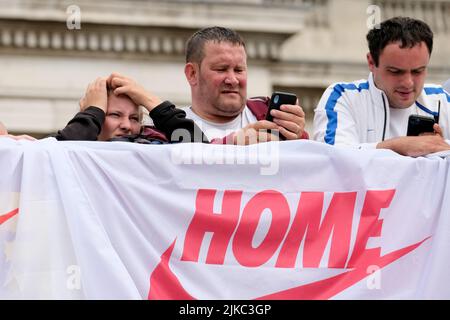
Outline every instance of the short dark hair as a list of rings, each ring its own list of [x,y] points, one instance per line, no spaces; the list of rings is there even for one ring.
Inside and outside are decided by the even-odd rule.
[[[379,57],[383,49],[389,44],[402,41],[401,42],[400,48],[411,48],[425,41],[425,43],[431,56],[433,44],[433,33],[430,28],[425,22],[415,19],[407,17],[394,17],[381,23],[379,27],[374,28],[369,31],[366,37],[368,44],[370,53],[377,67],[379,63]]]
[[[217,43],[224,42],[228,42],[235,45],[241,46],[245,48],[245,43],[243,38],[235,31],[231,29],[222,27],[215,26],[201,29],[194,33],[188,40],[186,44],[186,63],[191,62],[195,62],[200,64],[204,57],[204,53],[203,50],[206,43],[210,41],[217,42]]]

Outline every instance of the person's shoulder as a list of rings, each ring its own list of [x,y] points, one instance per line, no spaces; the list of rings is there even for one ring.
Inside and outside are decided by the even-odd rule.
[[[191,117],[195,115],[195,114],[192,110],[191,106],[184,106],[186,105],[178,107],[178,109],[182,110],[186,113],[186,117],[189,118],[193,118]]]
[[[168,140],[165,134],[161,131],[157,129],[153,126],[149,125],[144,125],[142,128],[142,130],[140,136],[146,139],[154,140],[158,140],[164,142],[168,142]]]
[[[323,92],[322,97],[322,101],[327,101],[331,99],[333,101],[340,99],[343,97],[347,97],[349,99],[359,99],[360,97],[370,93],[370,80],[366,79],[362,79],[349,82],[342,81],[338,82],[335,82],[328,86],[328,88]]]
[[[268,111],[268,107],[270,99],[269,97],[259,96],[258,97],[254,97],[247,99],[246,104],[247,107],[252,113],[256,118],[257,120],[261,120],[265,119],[266,116]]]
[[[424,89],[439,91],[443,91],[444,89],[443,85],[432,83],[425,83],[424,85]]]
[[[437,100],[441,107],[441,111],[448,112],[450,111],[450,94],[444,89],[442,85],[430,83],[426,83],[423,87],[421,94],[417,99],[417,101],[428,107],[432,109],[436,108]]]
[[[369,87],[369,80],[367,79],[358,79],[360,80],[355,80],[350,82],[342,81],[332,83],[328,88],[329,89],[336,91],[346,91],[357,90],[368,89]]]
[[[431,83],[425,83],[424,85],[424,89],[427,88],[434,88],[436,89],[443,88],[443,86],[439,84]]]
[[[447,93],[450,93],[450,79],[449,79],[443,83],[443,87],[445,91],[446,90]]]
[[[447,99],[450,103],[450,93],[446,90],[444,86],[438,84],[430,83],[426,83],[423,88],[423,92],[426,96],[437,95],[441,95],[446,96]]]
[[[247,99],[247,106],[248,104],[248,103],[259,104],[264,104],[268,105],[270,98],[267,96],[254,96],[256,97],[251,97]]]

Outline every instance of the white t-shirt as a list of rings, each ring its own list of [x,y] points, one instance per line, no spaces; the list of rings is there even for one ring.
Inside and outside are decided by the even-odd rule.
[[[403,109],[397,108],[390,108],[390,121],[389,126],[390,126],[389,130],[390,134],[386,139],[396,138],[397,137],[406,136],[407,134],[408,123],[408,119],[411,114],[416,114],[418,113],[415,106],[411,106],[411,107]]]
[[[194,113],[191,107],[182,108],[186,113],[186,118],[192,119],[196,124],[203,132],[209,140],[216,138],[222,138],[248,125],[248,124],[256,122],[258,120],[256,118],[247,106],[246,106],[239,116],[229,122],[225,123],[216,123],[205,120]]]

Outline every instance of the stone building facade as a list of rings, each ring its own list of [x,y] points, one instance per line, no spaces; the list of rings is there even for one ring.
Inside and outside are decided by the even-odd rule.
[[[313,114],[313,109],[325,88],[334,81],[350,81],[367,77],[368,72],[365,57],[367,50],[365,36],[368,30],[368,24],[397,15],[411,16],[423,19],[430,24],[435,34],[435,45],[429,70],[428,82],[441,83],[450,77],[450,0],[224,0],[99,0],[95,1],[81,0],[66,1],[46,0],[0,0],[0,119],[12,133],[26,133],[42,137],[63,127],[78,109],[78,102],[89,82],[99,76],[105,76],[114,71],[133,77],[151,91],[182,106],[190,104],[190,89],[184,77],[184,43],[195,30],[206,26],[219,25],[237,29],[246,39],[249,58],[249,96],[268,95],[274,90],[295,92],[306,111],[309,130]]]

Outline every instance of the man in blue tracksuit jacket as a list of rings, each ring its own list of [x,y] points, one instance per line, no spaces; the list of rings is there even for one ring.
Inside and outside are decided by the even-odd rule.
[[[368,80],[361,80],[350,83],[339,83],[331,85],[324,93],[315,111],[313,139],[333,145],[355,146],[359,148],[375,148],[390,149],[402,155],[419,156],[439,151],[450,150],[450,146],[444,139],[450,139],[450,96],[441,86],[424,84],[433,44],[433,34],[428,25],[421,21],[409,18],[397,17],[385,21],[377,28],[371,29],[367,35],[369,50],[367,59],[370,72]],[[434,133],[412,137],[406,137],[409,116],[413,114],[431,117],[439,121],[434,126]]]

